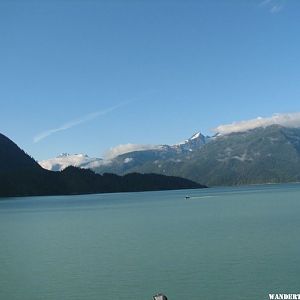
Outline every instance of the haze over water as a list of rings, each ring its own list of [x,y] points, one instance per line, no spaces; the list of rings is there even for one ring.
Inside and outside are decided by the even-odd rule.
[[[170,300],[226,299],[268,299],[268,293],[300,293],[300,259],[299,217],[300,207],[300,184],[291,184],[195,190],[51,197],[40,197],[5,199],[0,202],[0,299],[14,300],[39,299],[119,299],[123,300],[150,299],[158,291],[164,292]],[[185,195],[192,197],[186,200]]]

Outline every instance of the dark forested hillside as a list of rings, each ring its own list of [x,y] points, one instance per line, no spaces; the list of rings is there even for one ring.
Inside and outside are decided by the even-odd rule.
[[[11,172],[17,170],[17,171],[24,170],[29,170],[33,171],[33,170],[37,171],[42,169],[39,164],[28,155],[21,149],[12,141],[4,135],[0,133],[0,172]]]

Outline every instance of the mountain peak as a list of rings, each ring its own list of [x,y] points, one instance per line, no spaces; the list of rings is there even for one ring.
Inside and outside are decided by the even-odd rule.
[[[57,158],[67,157],[71,155],[68,153],[62,153],[58,155]]]
[[[178,150],[176,151],[182,151],[187,152],[185,151],[191,152],[200,148],[207,142],[207,137],[205,137],[201,132],[197,132],[194,134],[188,139],[180,143],[176,144],[170,147],[173,148],[174,150],[174,148]]]
[[[188,139],[191,140],[198,139],[204,137],[201,133],[202,132],[198,132],[194,134]]]

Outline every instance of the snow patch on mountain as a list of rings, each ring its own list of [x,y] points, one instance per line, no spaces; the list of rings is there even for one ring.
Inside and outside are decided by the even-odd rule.
[[[128,158],[130,157],[126,158],[125,157],[124,162],[125,164],[130,162],[133,161],[133,158]]]
[[[201,134],[200,132],[199,132],[195,134],[189,139],[192,140],[199,138]]]

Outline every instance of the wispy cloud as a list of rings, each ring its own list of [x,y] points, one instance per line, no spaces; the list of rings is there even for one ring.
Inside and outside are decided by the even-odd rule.
[[[284,7],[285,3],[285,0],[263,0],[260,4],[260,6],[265,7],[270,11],[268,12],[275,14],[275,13],[279,13]]]
[[[140,144],[133,144],[129,143],[127,144],[122,144],[115,147],[109,149],[105,154],[105,158],[107,159],[111,159],[122,154],[129,153],[129,152],[147,150],[155,149],[159,149],[162,147],[158,145]]]
[[[300,112],[295,113],[281,114],[275,114],[270,117],[259,117],[254,119],[246,120],[238,122],[234,122],[230,124],[220,125],[212,130],[215,132],[221,134],[229,134],[235,132],[241,132],[245,131],[259,127],[266,127],[271,125],[275,125],[275,124],[287,127],[300,127]]]
[[[101,116],[103,116],[129,103],[129,101],[127,102],[123,102],[117,105],[110,107],[106,109],[90,113],[79,118],[65,123],[58,127],[47,130],[42,132],[33,137],[33,142],[36,143],[54,134],[71,128],[90,121]]]

